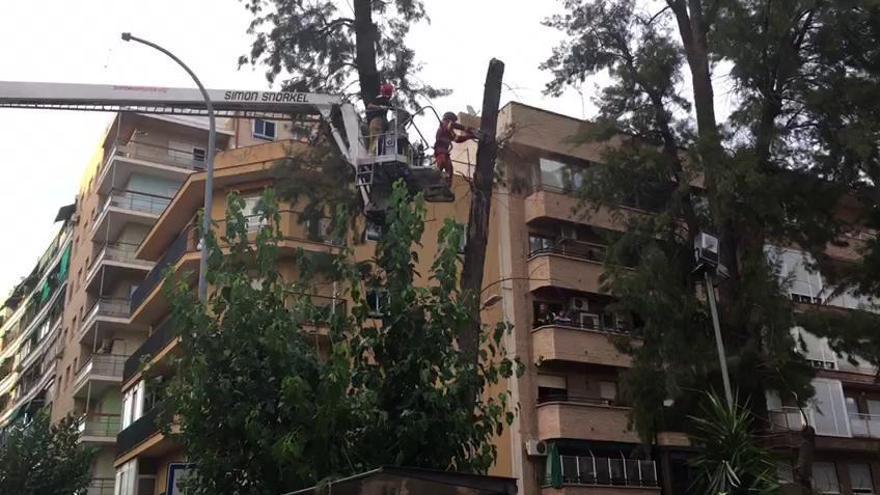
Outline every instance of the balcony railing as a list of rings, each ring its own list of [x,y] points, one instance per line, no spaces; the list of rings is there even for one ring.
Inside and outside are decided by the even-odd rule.
[[[115,148],[115,155],[123,157],[159,163],[159,164],[188,169],[203,169],[205,165],[205,158],[204,149],[198,146],[194,146],[188,149],[176,148],[137,141],[130,141],[124,144],[117,144]],[[200,149],[202,153],[195,152],[195,149]]]
[[[99,298],[98,297],[86,313],[91,316],[93,312],[97,316],[121,318],[126,318],[130,316],[130,302],[128,299],[116,298]]]
[[[119,414],[109,414],[91,413],[80,417],[79,428],[81,436],[102,437],[114,437],[119,433],[121,423]]]
[[[850,425],[853,436],[860,437],[880,438],[880,415],[854,413],[850,413]]]
[[[158,413],[158,409],[154,408],[144,414],[139,418],[120,431],[117,437],[116,449],[117,457],[131,450],[135,447],[151,437],[158,432],[156,421]]]
[[[123,373],[124,363],[127,358],[125,355],[101,354],[92,354],[89,358],[82,366],[77,373],[77,382],[83,379],[88,375],[92,375],[106,377],[121,378]]]
[[[101,253],[93,262],[93,266],[102,261],[136,262],[143,260],[138,260],[134,257],[138,247],[137,243],[115,242],[107,242]]]
[[[114,495],[114,488],[115,484],[113,478],[93,478],[90,482],[84,495]]]
[[[143,281],[134,292],[131,297],[130,311],[132,315],[163,280],[165,270],[177,263],[186,252],[196,250],[195,228],[191,225],[182,231],[169,247],[165,253],[147,275]]]
[[[169,318],[155,329],[138,349],[130,356],[125,361],[123,373],[123,381],[126,382],[137,373],[143,360],[150,356],[155,356],[171,342],[177,334],[174,329],[171,318]]]
[[[568,485],[590,485],[640,487],[658,487],[658,480],[656,462],[649,460],[645,460],[588,456],[580,456],[560,455],[560,462],[562,483]],[[549,485],[551,480],[546,479],[544,484]]]
[[[540,404],[552,402],[563,402],[577,404],[600,406],[619,406],[614,399],[591,396],[585,396],[573,395],[562,392],[541,395],[537,399],[537,403]]]
[[[157,215],[161,214],[170,203],[171,198],[142,192],[130,191],[115,191],[110,194],[101,211],[106,211],[109,207],[113,207]]]
[[[596,262],[604,262],[606,255],[607,247],[603,245],[574,240],[575,239],[561,239],[551,245],[535,246],[531,246],[529,254],[529,258],[540,255],[553,254]]]

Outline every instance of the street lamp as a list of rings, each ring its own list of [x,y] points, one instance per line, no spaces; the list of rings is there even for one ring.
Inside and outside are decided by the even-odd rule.
[[[204,197],[204,207],[202,231],[200,241],[200,258],[198,280],[198,298],[204,303],[207,299],[207,285],[206,278],[208,253],[207,236],[211,226],[211,214],[213,199],[213,184],[214,158],[216,146],[216,139],[215,116],[213,105],[205,88],[191,69],[176,56],[166,49],[152,42],[134,36],[125,31],[121,36],[124,41],[134,41],[153,48],[163,53],[172,59],[186,71],[196,84],[204,99],[209,119],[209,127],[208,146],[206,156],[206,175]]]
[[[713,236],[702,232],[695,238],[695,255],[697,266],[696,271],[703,271],[705,285],[712,318],[717,350],[722,376],[724,390],[728,407],[733,411],[733,399],[724,345],[723,343],[715,297],[714,278],[715,273],[725,277],[727,272],[725,268],[719,261],[719,240]]]

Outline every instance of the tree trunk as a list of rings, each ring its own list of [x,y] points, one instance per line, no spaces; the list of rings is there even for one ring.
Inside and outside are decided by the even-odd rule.
[[[797,463],[795,467],[795,482],[801,489],[801,493],[806,494],[812,493],[812,465],[814,460],[815,444],[815,430],[811,425],[805,425],[801,433],[801,442],[799,448]]]
[[[480,129],[482,133],[479,142],[474,172],[468,221],[461,287],[462,292],[466,297],[470,297],[474,316],[472,323],[461,339],[460,346],[468,361],[477,366],[479,359],[479,351],[481,326],[480,311],[480,294],[483,282],[495,166],[498,150],[496,138],[498,114],[501,94],[504,69],[504,63],[493,58],[489,63],[484,90]]]
[[[379,94],[380,78],[377,66],[377,58],[376,45],[378,41],[377,29],[372,19],[372,0],[354,0],[354,9],[355,21],[354,26],[356,45],[356,65],[359,81],[361,98],[366,106]]]

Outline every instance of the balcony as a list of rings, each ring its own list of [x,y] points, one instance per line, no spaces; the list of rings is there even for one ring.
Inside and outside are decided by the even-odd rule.
[[[152,225],[159,216],[170,203],[171,198],[142,192],[123,190],[121,191],[111,191],[102,207],[92,229],[91,240],[95,242],[103,242],[109,239],[116,239],[127,223],[136,223],[146,225]]]
[[[179,232],[132,296],[131,312],[133,321],[148,324],[156,321],[167,313],[168,303],[161,297],[155,297],[169,268],[178,273],[185,271],[196,272],[198,263],[198,247],[199,240],[192,221],[183,230]],[[344,243],[344,239],[334,238],[330,229],[330,223],[323,219],[313,223],[303,218],[300,212],[282,209],[279,213],[278,227],[281,237],[277,245],[280,256],[291,256],[302,250],[311,253],[335,253]],[[141,246],[139,255],[147,257],[144,251],[146,247],[148,253],[153,252],[150,240],[158,232],[167,230],[166,220],[171,221],[170,215],[166,215],[156,226]],[[255,216],[246,217],[249,236],[251,240],[255,239],[264,224]],[[223,220],[216,222],[215,232],[224,232],[225,225]],[[221,248],[226,249],[226,245],[221,244]]]
[[[125,361],[123,373],[123,383],[126,383],[139,372],[142,364],[146,360],[151,360],[162,354],[172,341],[174,341],[177,335],[172,323],[172,319],[170,318],[157,327],[153,331],[140,347],[130,356]]]
[[[604,329],[601,324],[593,328],[588,323],[592,321],[600,321],[600,315],[588,315],[596,319],[583,319],[579,322],[571,321],[539,326],[532,331],[532,347],[533,355],[536,361],[560,361],[620,367],[630,367],[632,363],[632,356],[619,352],[614,343],[615,338],[627,338],[625,333],[619,331],[615,328],[613,332]]]
[[[114,490],[115,484],[113,478],[93,478],[87,487],[85,495],[114,495]]]
[[[538,439],[543,440],[566,439],[575,439],[614,442],[639,443],[638,434],[628,428],[628,418],[629,408],[612,405],[610,401],[598,398],[569,396],[561,400],[551,400],[537,404]]]
[[[83,398],[88,395],[98,396],[105,390],[112,388],[120,388],[124,363],[127,356],[108,354],[93,354],[82,366],[78,371],[74,382],[73,393],[74,397]]]
[[[93,293],[100,293],[103,287],[113,287],[121,279],[128,277],[141,277],[153,267],[152,262],[134,258],[139,244],[120,242],[108,242],[92,262],[86,278],[86,289]]]
[[[625,231],[627,219],[631,216],[646,214],[642,211],[637,209],[624,208],[613,212],[608,207],[601,207],[597,210],[590,207],[578,207],[579,199],[570,194],[548,188],[540,188],[525,198],[525,222],[529,223],[541,219],[547,219],[558,220],[592,226],[615,231]]]
[[[99,176],[97,185],[99,194],[106,194],[109,190],[127,183],[132,172],[148,170],[149,175],[171,179],[184,180],[193,170],[200,170],[204,168],[204,154],[195,151],[196,146],[187,149],[157,145],[139,141],[129,141],[125,143],[118,143],[112,149]]]
[[[130,313],[134,316],[138,314],[145,302],[163,283],[166,272],[170,269],[176,269],[178,264],[185,255],[190,254],[194,255],[188,257],[195,269],[198,260],[196,256],[198,240],[195,229],[191,223],[174,240],[131,296]],[[152,313],[161,314],[162,310],[157,310]],[[150,315],[149,322],[154,315]]]
[[[532,250],[529,254],[527,265],[529,276],[530,291],[535,291],[544,287],[552,287],[599,294],[604,293],[601,289],[600,278],[603,272],[603,263],[605,252],[605,246],[570,240],[565,240],[553,246]]]
[[[852,435],[855,437],[880,438],[880,415],[865,414],[859,413],[850,413],[849,417]]]
[[[129,311],[130,303],[129,299],[111,298],[98,298],[88,310],[80,328],[79,342],[88,345],[96,343],[118,331],[131,329],[129,322]]]
[[[562,488],[549,488],[550,480],[546,480],[541,494],[625,495],[660,494],[656,462],[649,460],[584,456],[560,455],[560,465]]]
[[[119,462],[118,458],[130,452],[137,447],[149,441],[148,447],[161,439],[162,434],[156,424],[156,419],[160,410],[153,408],[142,416],[134,421],[116,435],[116,449],[117,465]]]
[[[78,424],[80,435],[80,442],[90,444],[110,444],[115,443],[117,434],[119,433],[121,423],[119,414],[112,414],[90,413],[81,417]]]

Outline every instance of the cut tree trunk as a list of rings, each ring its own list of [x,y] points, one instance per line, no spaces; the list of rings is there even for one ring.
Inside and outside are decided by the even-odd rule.
[[[479,360],[479,351],[481,327],[480,309],[480,293],[482,288],[484,272],[495,167],[498,150],[496,134],[504,68],[504,63],[496,59],[492,59],[489,64],[485,83],[480,126],[481,134],[479,141],[471,191],[471,198],[467,228],[461,288],[463,295],[470,298],[470,302],[474,316],[470,326],[462,337],[460,343],[461,349],[469,362],[476,366]]]
[[[380,78],[377,66],[377,60],[376,45],[378,41],[378,34],[377,29],[372,19],[372,0],[354,0],[354,11],[355,17],[354,28],[355,32],[356,54],[355,63],[357,70],[360,86],[360,96],[366,106],[379,94]]]

